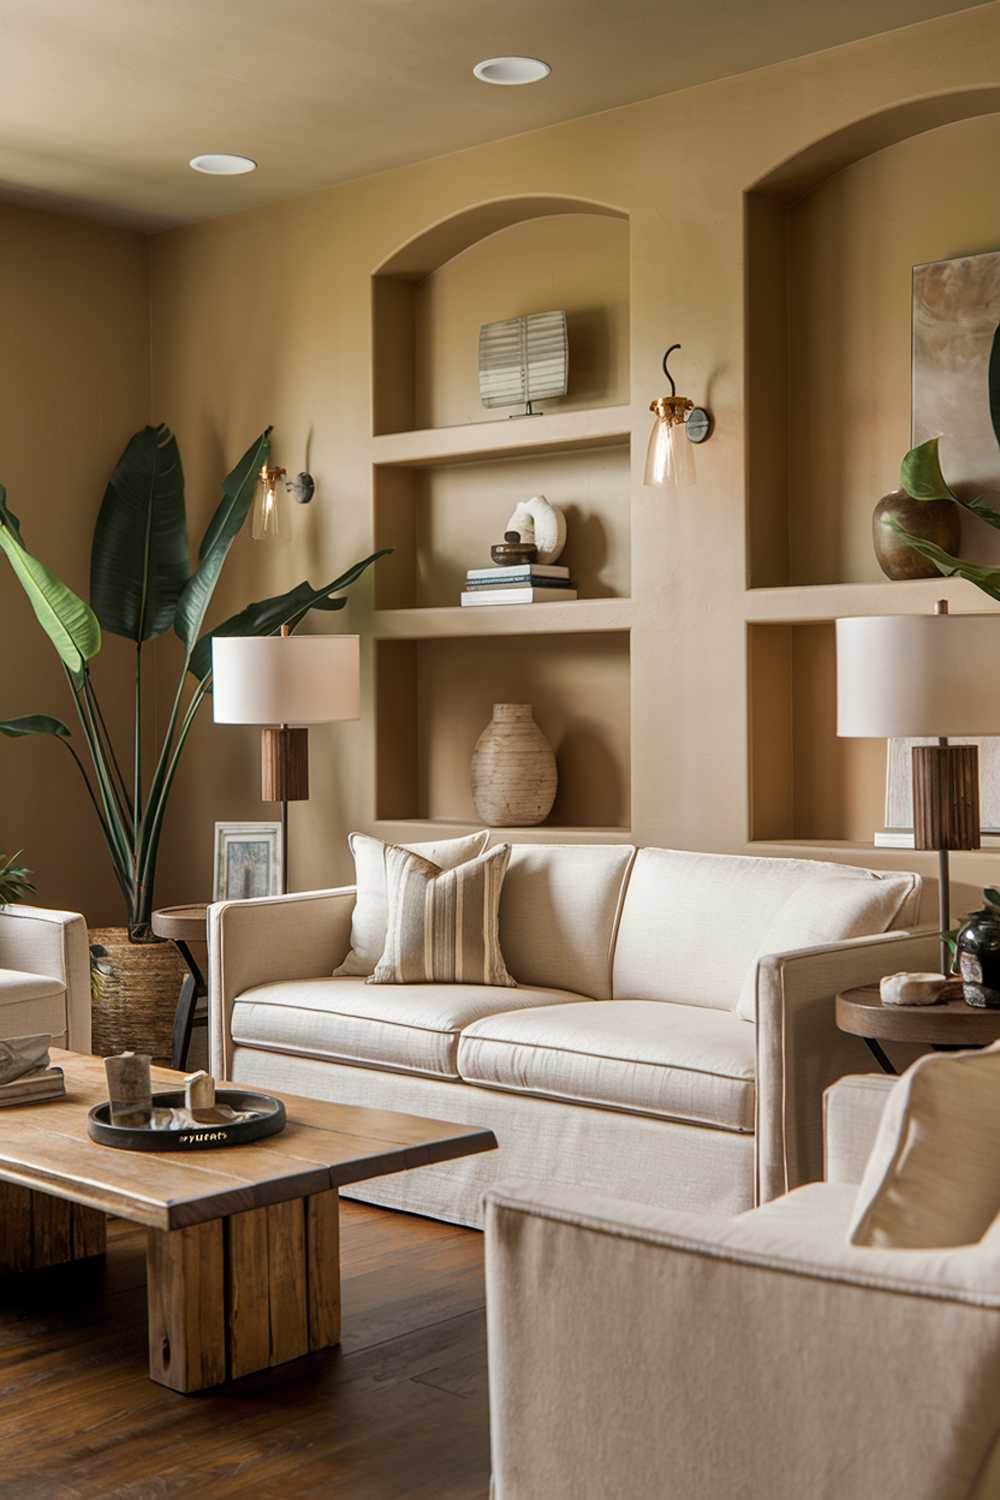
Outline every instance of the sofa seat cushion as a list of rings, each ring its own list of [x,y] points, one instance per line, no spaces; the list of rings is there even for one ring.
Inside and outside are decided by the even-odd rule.
[[[66,1032],[66,986],[58,979],[29,972],[0,968],[0,1036],[11,1037],[48,1031],[55,1038],[64,1037]]]
[[[520,1007],[548,1007],[573,1002],[579,1005],[593,1003],[577,993],[543,989],[430,983],[372,986],[359,977],[328,977],[269,983],[243,992],[234,1003],[231,1026],[234,1044],[456,1080],[458,1037],[466,1026],[490,1015]]]
[[[499,1013],[468,1026],[458,1045],[458,1069],[463,1080],[479,1085],[744,1132],[753,1132],[755,1099],[755,1034],[731,1013],[663,1002],[612,1001],[561,1005]]]

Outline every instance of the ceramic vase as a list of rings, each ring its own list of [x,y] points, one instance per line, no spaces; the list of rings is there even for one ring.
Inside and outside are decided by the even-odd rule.
[[[543,822],[551,810],[557,790],[557,769],[553,749],[535,722],[531,704],[494,704],[492,720],[478,739],[472,758],[472,794],[478,817],[489,827],[531,826]]]
[[[913,535],[932,542],[954,556],[960,548],[960,514],[957,506],[949,500],[920,501],[914,499],[900,489],[886,495],[878,502],[873,515],[873,542],[875,554],[883,573],[892,580],[903,580],[940,577],[937,568],[907,544],[890,523],[895,520]]]
[[[1000,914],[985,910],[972,914],[961,927],[957,939],[957,958],[965,1002],[977,1008],[1000,1009]]]

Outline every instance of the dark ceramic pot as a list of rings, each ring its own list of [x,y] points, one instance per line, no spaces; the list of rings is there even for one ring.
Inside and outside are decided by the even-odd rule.
[[[957,506],[949,500],[917,501],[900,490],[886,495],[878,502],[873,515],[873,544],[876,557],[883,572],[892,580],[940,577],[936,567],[913,549],[892,529],[890,522],[895,520],[913,535],[932,542],[954,556],[960,549],[960,514]]]
[[[984,910],[972,914],[961,927],[957,940],[957,958],[965,1002],[978,1008],[1000,1009],[1000,914]]]

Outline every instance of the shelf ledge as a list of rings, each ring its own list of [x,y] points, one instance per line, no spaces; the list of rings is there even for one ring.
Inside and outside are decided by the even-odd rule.
[[[372,460],[376,465],[423,466],[466,463],[475,461],[591,447],[614,446],[629,443],[632,424],[632,407],[619,405],[606,407],[487,421],[446,428],[409,431],[375,436],[372,441]]]
[[[375,639],[423,639],[427,638],[576,633],[629,630],[632,623],[632,602],[630,598],[604,598],[550,603],[464,607],[458,606],[377,610],[372,615],[372,630]]]

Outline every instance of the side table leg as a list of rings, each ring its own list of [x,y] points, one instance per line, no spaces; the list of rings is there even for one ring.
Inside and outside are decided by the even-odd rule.
[[[897,1071],[878,1041],[874,1038],[866,1037],[863,1040],[883,1071],[890,1075],[896,1076]]]
[[[172,1051],[171,1066],[178,1070],[184,1070],[186,1066],[198,996],[198,987],[194,976],[189,973],[183,977],[177,1001],[172,1037]]]

